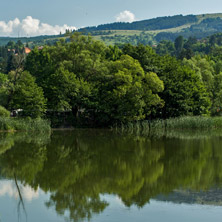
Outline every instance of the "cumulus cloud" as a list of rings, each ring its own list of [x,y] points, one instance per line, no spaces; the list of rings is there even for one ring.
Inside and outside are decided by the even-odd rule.
[[[127,10],[126,10],[122,12],[121,12],[115,17],[117,22],[131,22],[135,21],[135,15],[131,12]]]
[[[15,185],[12,181],[6,180],[7,181],[2,180],[4,181],[0,181],[0,197],[3,196],[7,195],[16,199],[18,199],[19,196],[18,191]],[[32,201],[34,199],[38,198],[39,196],[40,189],[38,188],[36,191],[29,186],[28,185],[24,186],[20,183],[19,182],[19,186],[21,190],[23,198],[28,201]]]
[[[53,26],[49,24],[40,22],[40,20],[30,17],[32,16],[27,16],[26,18],[21,21],[17,18],[13,20],[7,22],[3,21],[0,21],[0,36],[19,36],[17,35],[24,36],[29,36],[48,35],[56,35],[60,33],[65,33],[66,29],[76,30],[76,27],[72,26],[69,26],[65,24],[62,26],[57,25]]]

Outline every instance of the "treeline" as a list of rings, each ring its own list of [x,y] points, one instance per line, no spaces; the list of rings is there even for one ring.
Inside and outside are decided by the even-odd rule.
[[[25,43],[21,40],[15,39],[13,39],[17,41],[9,40],[6,45],[0,46],[0,72],[4,73],[8,73],[12,70],[14,70],[18,68],[19,67],[23,67],[24,65],[26,54],[29,54],[25,50],[25,48],[31,48],[38,47],[39,45],[40,49],[44,45],[50,45],[48,46],[54,45],[60,40],[58,39],[50,39],[46,40],[42,37],[43,38],[41,41],[41,37],[38,41],[30,43],[27,42]]]
[[[88,27],[77,30],[85,35],[89,34],[93,36],[101,35],[101,39],[107,44],[122,44],[129,43],[135,45],[140,44],[153,44],[158,43],[164,40],[174,41],[178,36],[182,36],[187,40],[190,36],[194,36],[198,39],[203,39],[211,35],[222,32],[222,21],[221,17],[210,17],[203,15],[198,17],[193,15],[187,16],[177,15],[179,16],[166,17],[162,17],[154,19],[147,20],[130,23],[123,23],[123,22],[101,25],[94,27]],[[112,34],[112,30],[137,30],[144,31],[137,35],[128,35],[123,33],[114,35],[109,35],[109,33]],[[152,30],[164,30],[157,33],[153,33],[145,32]],[[187,25],[187,28],[181,28],[182,25]],[[178,28],[173,31],[169,29]]]
[[[116,34],[112,36],[107,35],[105,36],[101,36],[101,40],[105,42],[106,44],[109,43],[115,45],[126,44],[130,43],[128,44],[136,45],[141,44],[148,45],[152,45],[154,44],[154,40],[153,35],[145,33],[146,32],[142,32],[138,35],[134,34],[135,35],[120,35]]]
[[[180,59],[186,58],[189,59],[194,56],[196,55],[200,55],[202,56],[207,55],[211,57],[218,56],[221,54],[219,52],[222,46],[222,33],[217,33],[201,40],[191,36],[187,39],[182,36],[178,36],[174,41],[167,40],[163,40],[158,43],[154,48],[157,54],[161,55],[165,55],[167,54],[173,56],[175,56]]]
[[[29,43],[29,44],[38,45],[45,44],[47,42],[53,42],[60,37],[62,37],[65,35],[63,34],[61,35],[46,35],[31,37],[0,37],[0,46],[4,46],[8,44],[7,43],[11,41],[14,42],[20,41],[24,44]]]
[[[220,115],[222,104],[222,48],[216,44],[220,42],[220,36],[212,36],[208,41],[212,46],[208,55],[203,52],[195,54],[190,57],[182,56],[185,50],[190,51],[199,42],[195,41],[187,48],[192,39],[185,40],[181,37],[173,43],[164,42],[156,48],[158,54],[149,46],[142,45],[134,46],[130,44],[123,45],[120,49],[116,46],[106,46],[102,42],[93,40],[90,36],[86,37],[75,33],[71,38],[69,43],[61,41],[52,46],[45,46],[39,50],[36,46],[19,67],[0,75],[0,104],[10,110],[19,109],[23,110],[23,115],[34,117],[42,116],[46,113],[52,113],[69,112],[69,117],[64,116],[71,125],[104,126],[109,126],[117,123],[159,118],[166,119],[171,117],[205,115]]]
[[[101,37],[101,41],[102,40],[107,44],[124,44],[129,43],[133,45],[142,44],[154,45],[155,44],[160,42],[164,40],[173,41],[179,36],[183,36],[184,39],[188,39],[195,36],[196,39],[201,40],[205,39],[209,36],[222,32],[222,20],[219,16],[218,18],[207,18],[203,20],[199,23],[196,23],[187,28],[185,28],[176,32],[167,31],[163,31],[156,34],[143,31],[138,35],[124,35],[122,32],[121,34],[109,35],[108,32],[104,31],[91,31],[82,30],[83,35],[84,34],[92,34],[90,35],[95,36],[100,33]]]
[[[4,46],[0,46],[0,72],[7,73],[8,73],[12,70],[15,70],[20,64],[24,62],[24,60],[23,58],[21,62],[21,54],[25,54],[25,46],[22,42],[21,40],[16,41],[18,42],[10,41]],[[28,47],[28,44],[25,45]],[[24,57],[25,59],[25,56]]]
[[[174,16],[159,17],[157,18],[151,19],[129,23],[130,22],[118,22],[109,24],[105,24],[91,27],[82,28],[77,31],[83,32],[89,32],[103,30],[152,30],[167,29],[176,27],[181,26],[188,23],[193,23],[198,21],[197,17],[194,15],[189,15],[185,16],[181,15],[176,15]]]

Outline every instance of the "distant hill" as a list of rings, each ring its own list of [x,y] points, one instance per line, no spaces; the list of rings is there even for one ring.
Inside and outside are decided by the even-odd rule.
[[[55,41],[59,41],[57,40],[65,35],[51,35],[53,36],[43,35],[45,36],[28,37],[0,37],[0,46],[6,45],[9,41],[17,42],[18,40],[22,41],[25,45],[25,43],[29,43],[30,45],[34,44],[35,45],[41,45],[49,43],[51,44]]]
[[[145,44],[154,45],[163,40],[169,40],[174,41],[177,37],[181,35],[185,38],[189,38],[190,36],[194,36],[198,39],[201,39],[216,33],[222,32],[222,13],[215,14],[189,15],[184,16],[182,15],[169,16],[161,17],[139,21],[131,22],[133,23],[123,22],[117,22],[109,24],[103,24],[96,26],[82,28],[76,31],[83,34],[88,35],[88,34],[92,35],[95,39],[104,41],[107,45],[110,44],[119,44],[130,43],[136,45],[140,43]],[[53,44],[61,38],[65,38],[68,42],[68,36],[64,35],[58,35],[56,36],[41,36],[26,38],[20,38],[0,37],[0,45],[4,45],[8,43],[6,42],[21,40],[24,44],[27,43],[32,46],[34,45]]]
[[[222,32],[222,16],[220,13],[220,17],[218,14],[218,17],[213,17],[211,18],[208,14],[208,18],[204,18],[205,16],[206,15],[202,15],[201,19],[197,20],[199,21],[195,23],[186,28],[184,28],[180,30],[177,31],[179,32],[174,32],[174,33],[166,30],[165,32],[161,32],[156,35],[155,38],[158,41],[160,41],[164,39],[173,40],[179,35],[181,35],[186,38],[191,37],[189,36],[194,36],[200,39],[219,32]]]
[[[162,40],[169,40],[174,41],[176,37],[181,35],[186,38],[189,38],[190,36],[194,36],[199,39],[201,39],[213,34],[217,33],[222,32],[222,13],[215,14],[189,15],[185,16],[181,15],[162,17],[129,23],[121,23],[121,22],[109,24],[105,24],[97,26],[83,28],[78,30],[84,34],[90,34],[103,41],[109,44],[127,43],[136,44],[140,43],[145,44],[149,44],[151,45],[161,41]]]
[[[118,22],[110,24],[105,24],[97,26],[83,28],[78,30],[81,32],[88,32],[106,30],[139,30],[144,31],[157,30],[168,29],[178,27],[187,24],[195,23],[199,21],[198,20],[197,16],[193,15],[189,15],[185,16],[181,15],[174,15],[176,16],[160,17],[146,20],[131,22],[133,23],[125,22]]]

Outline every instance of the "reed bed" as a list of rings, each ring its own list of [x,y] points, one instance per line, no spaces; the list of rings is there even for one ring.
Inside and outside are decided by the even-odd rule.
[[[132,122],[125,124],[121,123],[120,125],[116,125],[112,128],[118,131],[119,131],[131,133],[139,133],[137,132],[144,134],[153,134],[167,131],[172,130],[203,130],[218,129],[222,128],[222,117],[212,117],[190,116],[186,116],[184,117],[171,118],[169,119],[163,120],[157,119],[159,120],[149,120]]]
[[[201,130],[209,129],[213,129],[222,128],[222,117],[207,117],[196,116],[192,117],[183,117],[173,118],[165,120],[166,129],[203,129]]]
[[[0,130],[3,131],[34,131],[43,132],[47,132],[51,130],[50,123],[48,120],[40,119],[22,118],[16,118],[0,117]]]

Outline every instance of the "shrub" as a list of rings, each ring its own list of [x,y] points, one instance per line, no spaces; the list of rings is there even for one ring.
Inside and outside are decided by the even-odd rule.
[[[0,106],[0,117],[9,117],[10,116],[10,112],[2,106]]]

